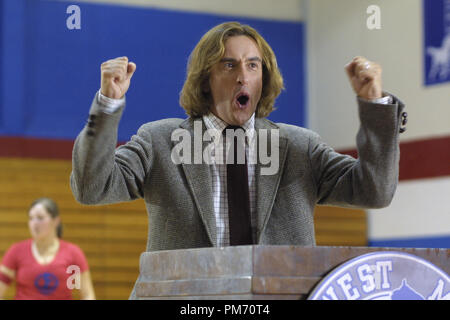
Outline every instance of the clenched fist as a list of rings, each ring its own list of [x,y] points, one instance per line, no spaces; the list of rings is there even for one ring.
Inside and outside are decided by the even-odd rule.
[[[363,57],[358,56],[345,66],[346,71],[353,89],[358,96],[363,98],[369,100],[377,99],[382,97],[382,82],[381,77],[382,71],[381,66],[376,63],[370,61]]]
[[[130,81],[136,69],[136,64],[129,62],[127,57],[119,57],[105,62],[101,64],[101,93],[107,97],[114,99],[119,99],[123,97],[127,91],[130,85]]]

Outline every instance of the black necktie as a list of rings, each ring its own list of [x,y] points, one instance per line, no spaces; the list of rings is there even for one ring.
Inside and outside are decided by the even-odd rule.
[[[235,130],[239,129],[242,130],[242,135],[243,139],[239,139],[239,134],[234,135],[233,143],[234,147],[234,157],[229,156],[227,160],[227,182],[228,204],[230,239],[230,245],[245,245],[252,244],[252,236],[250,218],[249,191],[248,180],[247,163],[245,155],[245,134],[242,128],[237,126],[229,126],[223,131],[226,134],[227,129],[232,129],[234,134]],[[242,164],[242,157],[238,157],[239,153],[246,160]],[[239,158],[241,161],[237,162]],[[238,149],[238,144],[240,145]]]

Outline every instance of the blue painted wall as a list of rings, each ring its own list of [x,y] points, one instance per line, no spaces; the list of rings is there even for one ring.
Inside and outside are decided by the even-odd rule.
[[[177,101],[184,81],[187,58],[202,35],[212,27],[225,21],[235,20],[249,24],[258,30],[274,49],[284,78],[286,89],[276,101],[277,110],[270,115],[270,120],[305,126],[305,70],[304,25],[300,23],[273,21],[258,19],[245,19],[234,17],[122,6],[33,0],[2,0],[0,6],[0,58],[0,135],[29,137],[74,139],[86,122],[91,101],[100,86],[100,64],[105,60],[125,55],[138,65],[127,95],[127,106],[119,128],[119,141],[127,141],[144,122],[171,117],[187,117]],[[77,4],[81,10],[81,30],[69,30],[66,26],[67,15],[66,8],[71,4]]]
[[[369,240],[369,246],[376,247],[394,247],[417,248],[450,248],[450,236],[439,236],[441,237],[435,236],[437,237],[428,237],[406,238],[393,239],[373,240]]]

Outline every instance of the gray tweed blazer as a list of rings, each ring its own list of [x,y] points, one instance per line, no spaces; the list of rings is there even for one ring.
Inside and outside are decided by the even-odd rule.
[[[194,119],[165,119],[144,124],[128,143],[116,148],[118,127],[123,108],[111,115],[100,111],[96,96],[93,101],[88,122],[75,141],[73,152],[73,168],[71,176],[71,187],[76,200],[84,204],[107,204],[144,198],[148,215],[147,251],[217,246],[216,227],[213,204],[211,171],[208,164],[175,164],[171,157],[172,150],[176,143],[171,138],[172,131],[182,127],[194,136]],[[358,160],[338,153],[321,141],[319,135],[307,129],[259,118],[255,119],[255,130],[268,129],[279,129],[279,169],[275,175],[261,175],[262,164],[256,165],[257,220],[255,245],[315,245],[313,215],[315,204],[371,208],[387,207],[392,199],[398,182],[399,162],[399,134],[401,115],[404,105],[394,96],[394,103],[387,105],[368,103],[358,98],[359,114],[361,125],[357,135]],[[210,142],[203,142],[205,147]]]

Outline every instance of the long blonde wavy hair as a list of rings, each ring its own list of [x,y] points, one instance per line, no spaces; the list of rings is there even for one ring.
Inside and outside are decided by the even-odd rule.
[[[181,92],[179,101],[181,106],[185,109],[187,114],[192,117],[200,117],[208,113],[212,103],[212,98],[209,92],[209,79],[211,67],[221,60],[225,51],[225,42],[229,37],[243,35],[249,37],[255,41],[262,55],[263,75],[262,91],[260,99],[256,109],[256,117],[262,118],[268,116],[274,109],[274,103],[276,98],[284,88],[283,79],[277,64],[275,54],[269,45],[257,31],[248,25],[243,25],[238,22],[227,22],[216,26],[207,32],[200,40],[190,55],[187,66],[187,76]]]

